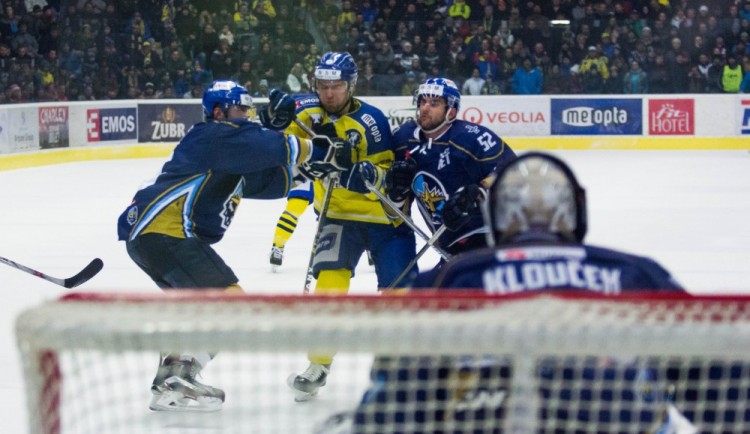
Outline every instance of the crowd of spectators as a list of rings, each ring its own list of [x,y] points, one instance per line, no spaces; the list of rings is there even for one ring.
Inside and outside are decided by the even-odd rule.
[[[0,102],[159,98],[197,98],[214,79],[234,79],[248,88],[254,96],[267,96],[269,88],[279,87],[291,92],[309,92],[311,73],[323,50],[347,51],[354,55],[360,68],[357,95],[410,95],[426,77],[441,76],[456,80],[464,94],[530,94],[733,93],[750,91],[750,0],[103,0],[3,0],[0,26]]]

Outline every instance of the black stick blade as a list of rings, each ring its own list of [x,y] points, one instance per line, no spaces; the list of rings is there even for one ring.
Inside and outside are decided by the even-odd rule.
[[[96,275],[103,267],[103,262],[100,258],[96,258],[90,262],[84,269],[74,276],[64,280],[63,286],[67,288],[73,288],[78,286],[86,282]]]

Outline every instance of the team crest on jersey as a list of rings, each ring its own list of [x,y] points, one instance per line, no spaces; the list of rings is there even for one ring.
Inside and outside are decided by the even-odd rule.
[[[442,224],[441,212],[446,200],[448,199],[448,195],[444,186],[439,180],[430,173],[421,171],[417,173],[412,184],[412,189],[417,199],[420,210],[425,218],[436,226]]]
[[[356,130],[348,130],[346,133],[347,139],[346,139],[352,149],[356,149],[358,144],[362,141],[362,136],[360,132]]]
[[[137,222],[138,218],[138,207],[136,206],[131,206],[133,207],[129,208],[126,216],[126,220],[129,225],[132,226]]]

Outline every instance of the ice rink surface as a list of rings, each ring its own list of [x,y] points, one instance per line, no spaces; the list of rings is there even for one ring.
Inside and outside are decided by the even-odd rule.
[[[554,151],[571,165],[587,192],[589,211],[588,243],[616,248],[654,258],[672,272],[681,283],[693,293],[721,293],[750,294],[750,154],[746,151],[613,151]],[[80,287],[81,291],[118,291],[158,293],[156,286],[129,260],[122,243],[116,240],[116,221],[141,183],[157,174],[165,159],[144,159],[72,163],[0,172],[0,255],[56,277],[70,277],[97,256],[105,261],[101,273]],[[271,273],[268,256],[276,221],[285,204],[285,200],[243,201],[233,223],[216,250],[235,271],[248,294],[301,293],[316,219],[310,208],[300,220],[297,231],[288,244],[280,273]],[[13,330],[14,318],[23,310],[63,295],[68,290],[0,263],[0,280],[2,287],[2,333],[0,337],[0,364],[4,369],[0,384],[4,417],[0,418],[0,433],[27,433],[23,380]],[[362,259],[352,283],[352,293],[375,294],[375,273]],[[434,264],[438,257],[429,252],[419,264],[423,269]]]

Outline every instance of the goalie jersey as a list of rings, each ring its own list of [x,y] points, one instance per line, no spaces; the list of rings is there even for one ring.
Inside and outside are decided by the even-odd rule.
[[[198,238],[210,243],[218,242],[230,225],[241,198],[271,199],[285,197],[290,188],[292,180],[291,166],[308,159],[309,146],[300,146],[299,138],[263,128],[260,124],[244,119],[216,120],[198,123],[191,128],[180,142],[156,179],[139,190],[130,204],[118,219],[118,239],[129,240],[146,233],[158,233],[178,238]]]
[[[425,140],[421,137],[419,129],[414,121],[407,123],[394,133],[394,141],[396,145],[396,160],[403,160],[408,156],[417,162],[417,171],[412,183],[412,189],[418,208],[433,233],[442,225],[441,211],[446,201],[461,187],[471,184],[479,184],[485,179],[491,176],[497,167],[501,167],[517,158],[514,152],[501,138],[485,127],[461,120],[455,120],[449,129],[441,136],[434,140]],[[451,244],[458,240],[484,231],[481,213],[478,208],[472,216],[470,221],[456,232],[445,231],[439,240],[439,245],[445,248],[450,248]]]
[[[297,120],[315,129],[317,125],[333,122],[337,135],[352,146],[353,162],[370,161],[377,167],[381,178],[392,163],[394,157],[390,127],[387,119],[380,110],[356,98],[352,99],[352,107],[350,112],[339,117],[330,116],[321,106],[319,98],[313,94],[295,95]],[[381,224],[392,224],[392,221],[385,212],[377,197],[371,193],[362,194],[337,186],[333,191],[327,214],[329,218]],[[324,180],[315,180],[314,185],[315,198],[314,207],[318,213],[325,193]],[[293,123],[286,129],[287,133],[300,137],[310,137],[297,125]]]
[[[434,282],[419,282],[421,286],[457,289],[461,288],[480,289],[492,294],[502,294],[525,291],[570,289],[592,291],[604,294],[617,294],[623,291],[648,290],[684,291],[666,270],[653,260],[609,249],[579,244],[529,244],[511,246],[504,248],[475,250],[459,256],[448,262]]]

